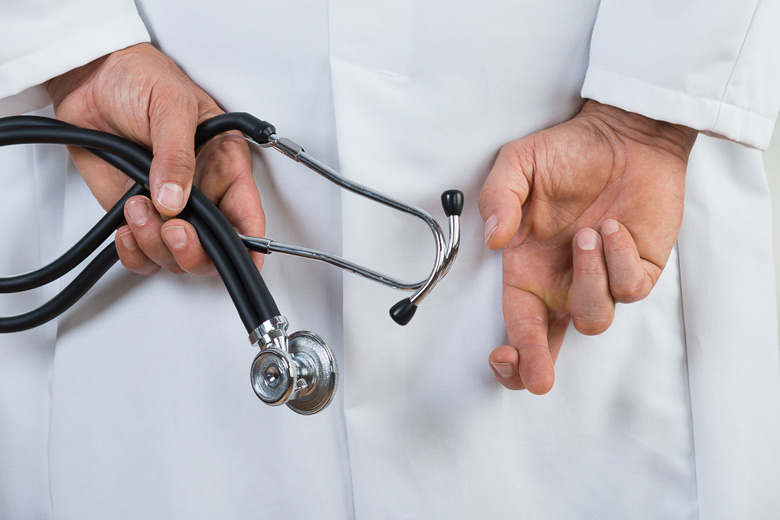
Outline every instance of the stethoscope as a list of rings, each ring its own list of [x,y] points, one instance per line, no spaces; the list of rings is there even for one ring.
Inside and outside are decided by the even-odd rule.
[[[248,252],[281,253],[322,261],[391,287],[414,293],[393,306],[389,313],[396,324],[405,325],[412,319],[419,304],[446,274],[458,252],[463,194],[452,189],[441,194],[442,205],[449,222],[449,237],[445,237],[439,224],[429,213],[347,179],[309,155],[299,145],[277,135],[274,126],[247,113],[227,113],[203,122],[198,128],[195,137],[196,150],[223,132],[238,130],[248,140],[266,148],[271,148],[300,163],[344,189],[423,220],[433,234],[436,250],[433,268],[426,279],[413,283],[408,283],[321,251],[280,243],[264,238],[239,235],[216,207],[194,186],[186,208],[178,217],[188,220],[197,231],[203,247],[213,262],[235,306],[252,344],[260,349],[251,366],[250,379],[254,392],[265,403],[274,406],[284,404],[299,414],[309,415],[321,411],[331,402],[338,384],[338,366],[335,358],[323,339],[310,331],[300,331],[287,335],[288,321],[280,312]],[[40,287],[65,275],[85,260],[105,242],[124,221],[124,204],[132,196],[147,194],[152,155],[148,149],[115,135],[81,128],[53,119],[33,116],[16,116],[0,119],[0,146],[37,143],[60,144],[82,147],[123,172],[136,183],[83,238],[52,263],[28,273],[0,278],[0,293],[20,292]],[[0,317],[0,333],[11,333],[37,327],[59,316],[83,296],[119,259],[112,241],[101,250],[73,280],[53,298],[36,309],[15,316]]]

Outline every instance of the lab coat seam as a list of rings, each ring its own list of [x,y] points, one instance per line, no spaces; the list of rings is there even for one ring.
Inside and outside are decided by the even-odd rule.
[[[93,29],[85,31],[77,31],[67,38],[54,41],[14,59],[0,64],[0,99],[19,94],[30,88],[41,84],[58,75],[88,63],[111,52],[143,41],[138,30],[137,16],[125,13],[94,25]],[[52,58],[64,58],[77,49],[82,49],[75,54],[77,58],[69,60]],[[98,40],[101,44],[87,47],[82,44],[86,41]],[[104,35],[109,37],[99,38],[95,35]],[[117,28],[124,28],[121,32],[117,33]],[[145,41],[149,41],[148,30]]]
[[[45,466],[46,476],[46,485],[47,503],[49,507],[49,519],[53,520],[54,516],[53,496],[51,491],[52,487],[51,456],[51,433],[53,406],[54,354],[54,350],[52,347],[51,360],[51,364],[49,368],[47,377],[48,397],[48,404],[49,408],[48,412],[46,428],[46,462]],[[41,192],[38,174],[39,170],[36,149],[33,145],[31,154],[32,170],[34,173],[33,177],[35,184],[35,192],[40,195]],[[57,319],[45,324],[43,333],[51,337],[52,344],[56,343],[57,327]],[[36,218],[40,229],[43,219],[42,210],[40,200],[36,198]],[[38,254],[39,252],[39,264],[43,263],[43,255],[40,241],[43,239],[39,229],[38,237],[39,237]]]
[[[696,519],[701,520],[701,513],[699,505],[701,500],[701,494],[698,483],[696,448],[693,415],[693,407],[692,392],[690,378],[690,366],[688,354],[688,339],[685,314],[685,300],[684,291],[680,290],[680,310],[682,325],[683,355],[685,372],[687,400],[689,412],[689,424],[691,453],[690,458],[696,503]],[[678,246],[677,264],[678,262],[678,286],[683,287],[682,279],[683,277],[682,258],[682,253]]]
[[[725,98],[734,77],[745,47],[750,30],[754,22],[758,8],[758,0],[756,0],[754,4],[751,16],[743,35],[739,50],[733,64],[732,69],[727,80],[726,81],[719,102],[719,109],[716,115],[714,124],[712,129],[717,128],[723,106],[731,106],[740,109],[740,107],[725,102]],[[775,118],[767,117],[757,113],[754,115],[756,115],[765,119],[771,119],[773,123]],[[741,109],[749,112],[749,110],[743,109]]]
[[[346,413],[346,395],[345,383],[342,378],[340,386],[341,420],[344,438],[344,444],[347,460],[348,476],[349,480],[346,485],[351,509],[351,516],[353,520],[357,518],[354,482],[353,458],[349,440],[350,436]],[[326,2],[328,56],[328,72],[330,81],[331,105],[333,112],[333,134],[336,157],[339,164],[338,129],[338,121],[337,117],[334,74],[332,64],[336,59],[333,53],[331,9],[330,1]],[[345,311],[343,293],[343,283],[344,275],[342,271],[341,275],[342,285],[341,325],[342,351],[342,363],[340,369],[343,370],[346,363],[346,351],[344,327],[344,317]],[[340,239],[339,252],[343,254],[343,226]],[[338,199],[343,202],[343,191],[342,189]],[[343,204],[341,204],[340,213],[343,213]]]
[[[719,106],[719,110],[713,125],[707,130],[714,131],[717,123],[717,117],[720,113],[722,107],[729,107],[769,122],[775,124],[775,117],[757,112],[745,107],[732,103],[727,102],[722,98],[719,99],[702,95],[647,81],[643,79],[591,65],[587,68],[602,74],[614,76],[646,85],[666,92],[683,95],[691,98],[715,103]]]

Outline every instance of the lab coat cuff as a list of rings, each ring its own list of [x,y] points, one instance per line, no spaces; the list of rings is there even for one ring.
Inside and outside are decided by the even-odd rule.
[[[150,41],[150,36],[140,17],[134,12],[129,12],[94,27],[77,31],[66,38],[59,39],[48,45],[0,66],[0,116],[20,114],[36,110],[50,104],[51,100],[43,85],[47,81],[59,75],[84,65],[111,52],[139,43]]]
[[[587,71],[581,92],[583,98],[591,99],[654,119],[687,126],[706,134],[738,142],[744,145],[764,151],[768,148],[775,123],[775,118],[769,115],[759,114],[719,99],[712,99],[654,84],[618,73],[591,66]]]

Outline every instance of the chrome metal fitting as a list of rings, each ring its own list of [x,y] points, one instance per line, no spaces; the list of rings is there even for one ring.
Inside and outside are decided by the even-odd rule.
[[[258,344],[261,349],[273,347],[286,351],[288,338],[286,332],[289,325],[287,319],[283,316],[276,316],[260,324],[255,330],[250,333],[249,338],[251,344]]]
[[[278,316],[263,323],[249,335],[252,343],[260,346],[260,351],[253,361],[250,372],[250,381],[257,396],[265,403],[274,406],[284,404],[297,413],[304,415],[311,415],[324,409],[332,400],[338,384],[338,368],[335,358],[323,339],[313,333],[306,331],[298,331],[288,337],[286,331],[288,323],[284,317]]]

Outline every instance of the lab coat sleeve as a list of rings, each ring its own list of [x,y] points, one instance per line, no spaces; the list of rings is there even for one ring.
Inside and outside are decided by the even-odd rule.
[[[110,52],[149,40],[149,35],[132,0],[0,0],[0,116],[23,113],[43,107],[51,102],[42,84],[49,79],[85,64]]]
[[[602,0],[592,35],[589,64],[582,90],[582,96],[656,119],[680,124],[764,150],[768,147],[780,104],[780,1],[770,0]]]

